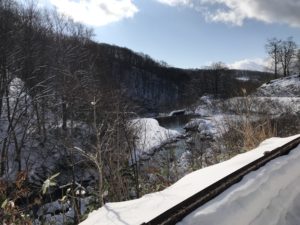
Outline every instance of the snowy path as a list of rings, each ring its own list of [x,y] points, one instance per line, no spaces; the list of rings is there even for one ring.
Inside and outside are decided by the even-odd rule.
[[[109,225],[126,224],[135,225],[147,222],[179,203],[235,171],[255,160],[263,156],[265,151],[270,151],[283,145],[300,136],[300,135],[287,138],[272,138],[265,141],[257,148],[253,150],[239,155],[227,161],[194,172],[184,177],[168,188],[162,191],[143,196],[142,198],[130,201],[115,203],[109,203],[89,215],[88,219],[81,223],[81,225],[96,225],[104,224]],[[237,221],[236,224],[252,224],[246,222],[252,218],[254,221],[260,216],[255,213],[250,210],[248,215],[248,209],[244,211],[242,209],[247,204],[243,204],[243,200],[247,201],[255,197],[257,192],[258,199],[249,205],[255,208],[257,203],[261,205],[263,209],[268,209],[267,203],[269,199],[276,199],[276,196],[280,196],[280,190],[282,190],[294,187],[293,182],[300,183],[300,164],[295,163],[300,157],[300,151],[294,151],[293,154],[279,158],[256,172],[262,178],[261,182],[256,184],[256,175],[250,174],[246,176],[249,177],[231,188],[242,186],[239,191],[230,193],[231,199],[223,196],[227,191],[222,194],[223,198],[222,205],[218,201],[214,200],[215,204],[212,208],[206,207],[205,213],[203,214],[201,208],[197,210],[185,219],[181,224],[199,224],[198,220],[202,221],[201,224],[233,224],[235,221],[231,221],[230,213],[234,214],[237,209],[241,208],[243,217],[245,217],[245,223]],[[277,189],[269,185],[268,177],[273,178],[275,174],[281,174],[281,178],[269,183],[279,187]],[[270,197],[266,197],[264,202],[262,196],[266,195],[258,188],[260,183],[264,187],[269,187],[266,191]],[[289,190],[286,194],[291,193],[291,196],[297,196],[298,190],[296,189],[293,193]],[[276,184],[286,183],[290,183],[291,186],[285,187]],[[286,171],[292,170],[291,175],[285,177]],[[282,166],[277,164],[279,159],[284,162]],[[222,217],[228,215],[228,222],[224,218],[224,223]],[[270,166],[272,170],[267,173],[265,172]],[[240,215],[235,215],[237,219],[241,219]],[[244,182],[248,185],[243,189]],[[203,216],[208,220],[203,220],[201,216]],[[253,185],[251,190],[250,186],[251,181]],[[273,224],[271,223],[260,223],[263,224]],[[210,222],[209,218],[214,219]],[[248,191],[242,191],[246,188]],[[290,202],[286,202],[291,206]]]

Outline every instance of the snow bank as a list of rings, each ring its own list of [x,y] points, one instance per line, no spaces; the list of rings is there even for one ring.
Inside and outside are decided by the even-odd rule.
[[[210,138],[214,138],[212,137],[217,136],[218,133],[220,133],[218,129],[218,120],[216,120],[213,118],[200,119],[196,118],[198,119],[193,119],[188,123],[186,124],[184,128],[187,130],[197,130],[200,135],[204,137]]]
[[[157,148],[163,144],[179,136],[180,134],[179,132],[174,130],[168,129],[165,128],[160,126],[157,120],[150,118],[143,118],[139,119],[131,120],[131,124],[136,132],[135,133],[137,137],[136,146],[139,155],[152,154],[152,153],[156,147]]]
[[[202,96],[199,100],[199,104],[196,108],[195,110],[195,114],[202,116],[209,116],[215,113],[215,106],[217,105],[218,101],[212,96]]]
[[[187,225],[204,224],[215,225],[219,224],[226,225],[245,225],[249,224],[254,225],[270,224],[285,225],[300,225],[300,192],[298,188],[300,181],[300,146],[299,146],[287,156],[283,156],[272,161],[260,169],[245,176],[243,180],[233,186],[211,201],[196,210],[182,220],[178,225]]]
[[[101,208],[91,213],[88,217],[81,225],[98,225],[102,224],[109,225],[127,224],[134,225],[141,224],[149,221],[163,212],[219,180],[249,163],[263,156],[265,151],[271,151],[300,136],[300,135],[284,138],[272,138],[265,141],[257,148],[253,150],[239,155],[229,160],[194,172],[184,177],[174,184],[162,191],[146,195],[139,199],[116,203],[108,203]],[[253,173],[249,174],[247,179],[243,179],[238,185],[253,183],[252,189],[246,190],[247,186],[230,195],[232,200],[227,204],[232,204],[232,207],[227,208],[226,202],[229,198],[222,195],[223,203],[222,210],[218,211],[222,214],[212,222],[205,223],[201,220],[201,224],[219,224],[224,219],[220,216],[229,216],[235,214],[235,220],[231,220],[231,224],[246,224],[238,220],[244,217],[255,219],[262,215],[257,214],[250,211],[247,215],[247,210],[241,210],[246,207],[241,201],[233,202],[234,198],[241,196],[239,199],[244,200],[253,207],[261,204],[264,206],[256,206],[268,210],[269,201],[264,202],[262,196],[266,194],[271,195],[274,190],[274,196],[289,195],[296,195],[295,190],[291,192],[289,189],[293,189],[294,185],[290,182],[290,186],[286,187],[287,191],[281,194],[280,190],[284,190],[284,183],[289,179],[300,182],[300,165],[294,165],[297,160],[300,161],[300,152],[296,151],[290,155],[282,157],[282,161],[289,161],[286,163],[279,164],[277,160],[272,162],[265,167],[255,173],[261,177],[261,181],[257,185],[255,189],[256,178]],[[182,224],[199,224],[196,220],[192,220],[196,215],[195,213],[191,220],[187,218]],[[268,176],[263,175],[270,169],[274,172],[268,172],[270,178],[277,179],[269,184]],[[206,214],[219,206],[218,201],[214,201],[215,207],[211,209],[207,208]],[[249,202],[255,194],[257,191],[257,197],[255,201]],[[285,179],[285,174],[289,169],[291,174]],[[260,185],[266,189],[263,194],[259,188]],[[280,185],[279,190],[272,186],[275,184]],[[243,211],[240,218],[237,210]],[[274,174],[276,174],[281,177],[278,180]],[[282,210],[278,204],[277,210]],[[273,224],[268,222],[259,224]],[[217,216],[211,214],[210,218]],[[282,164],[284,170],[280,170]],[[227,196],[229,192],[226,190]],[[268,219],[273,219],[273,216]]]

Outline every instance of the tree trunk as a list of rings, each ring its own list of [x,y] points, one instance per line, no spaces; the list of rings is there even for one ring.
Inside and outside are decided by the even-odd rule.
[[[63,98],[62,107],[62,128],[65,132],[67,129],[67,106],[65,100],[65,98]]]

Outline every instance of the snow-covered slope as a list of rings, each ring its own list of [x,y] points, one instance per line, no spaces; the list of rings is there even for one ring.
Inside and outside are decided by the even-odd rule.
[[[264,110],[268,110],[268,112],[274,115],[279,115],[283,113],[289,113],[296,114],[300,113],[300,75],[294,75],[292,76],[284,77],[279,79],[273,80],[267,83],[262,85],[254,94],[256,104],[254,105],[257,107],[256,111]]]
[[[300,136],[296,135],[288,138],[272,138],[265,141],[257,148],[253,150],[239,155],[229,160],[194,172],[184,177],[174,184],[162,191],[146,195],[139,199],[116,203],[108,203],[101,208],[91,213],[88,217],[81,225],[98,225],[102,224],[109,225],[127,224],[134,225],[141,224],[149,221],[163,212],[189,197],[249,163],[263,156],[265,151],[271,151]],[[269,204],[273,205],[271,199],[276,199],[276,196],[283,196],[287,199],[286,206],[288,208],[293,206],[292,198],[297,196],[297,189],[291,192],[295,185],[300,183],[300,164],[296,163],[300,158],[300,146],[295,152],[278,160],[271,162],[265,167],[251,174],[230,189],[239,186],[238,191],[230,192],[226,191],[225,193],[232,198],[224,197],[224,192],[219,198],[223,199],[222,205],[214,200],[215,204],[213,208],[206,208],[205,216],[208,215],[215,220],[205,223],[201,222],[201,224],[223,224],[223,220],[222,216],[229,216],[235,214],[238,207],[243,212],[241,217],[235,215],[235,221],[232,220],[230,224],[246,224],[237,220],[245,217],[249,221],[265,217],[259,214],[259,210],[246,212],[242,210],[247,204],[252,207],[266,210],[271,214],[277,214],[279,209],[283,212],[277,202],[282,199],[277,199],[274,203],[274,210],[267,205]],[[182,224],[199,224],[198,219],[203,220],[197,217],[201,211],[199,208],[198,214],[185,219]],[[220,214],[213,214],[218,207]],[[263,193],[259,188],[267,188]],[[284,177],[287,172],[290,173],[288,177]],[[290,186],[284,187],[286,181]],[[256,187],[256,177],[259,181]],[[276,184],[279,188],[271,187]],[[286,192],[280,192],[286,188]],[[263,224],[273,224],[271,223],[260,223]],[[208,203],[205,207],[213,203]],[[262,198],[265,194],[269,195]],[[277,174],[279,178],[273,175]],[[257,203],[262,206],[256,206]],[[253,186],[250,186],[251,182]],[[257,221],[263,221],[258,219]]]
[[[154,150],[163,144],[179,136],[180,134],[178,131],[170,129],[166,129],[166,128],[160,126],[157,120],[150,118],[142,118],[138,119],[135,119],[131,121],[131,126],[134,128],[136,137],[137,137],[136,144],[137,151],[140,157],[144,157],[148,155],[153,153]]]
[[[226,101],[226,106],[231,110],[236,110],[237,108],[241,110],[249,110],[254,113],[266,114],[275,116],[279,116],[286,113],[297,115],[300,111],[300,76],[296,75],[292,75],[294,76],[285,77],[278,79],[276,79],[264,84],[260,87],[256,91],[246,98],[244,97],[238,97],[232,98]]]
[[[290,76],[274,80],[262,85],[257,91],[255,94],[256,96],[269,97],[300,97],[300,76],[298,75],[292,75],[294,76]]]

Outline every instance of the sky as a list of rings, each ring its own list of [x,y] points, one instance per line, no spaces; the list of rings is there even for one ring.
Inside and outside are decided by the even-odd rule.
[[[209,65],[214,62],[222,61],[232,68],[241,69],[254,69],[263,70],[268,61],[265,46],[267,40],[274,37],[282,39],[292,36],[296,43],[300,44],[300,0],[294,0],[36,0],[42,5],[48,7],[55,7],[58,11],[71,17],[76,21],[93,28],[95,33],[94,40],[129,48],[137,52],[142,52],[149,55],[156,60],[163,60],[172,66],[184,68],[200,68]]]

